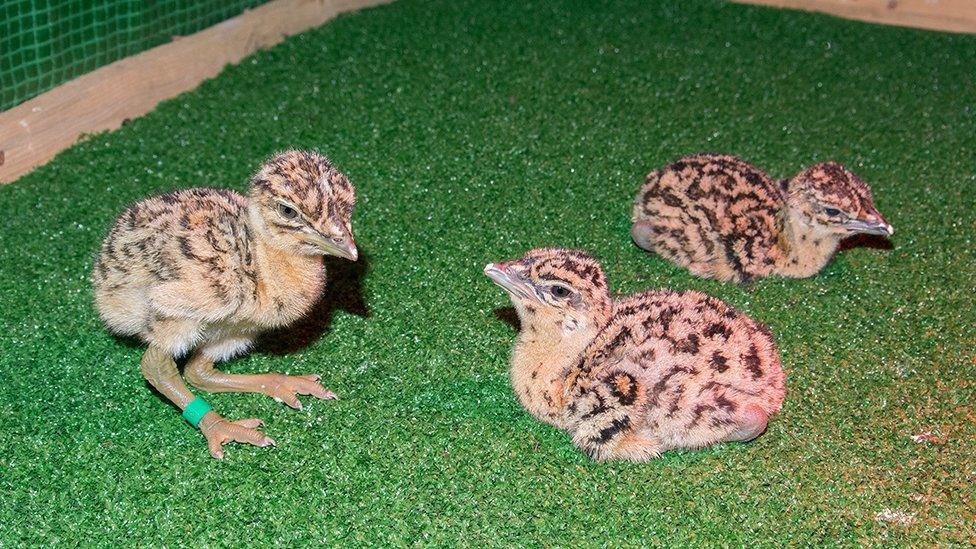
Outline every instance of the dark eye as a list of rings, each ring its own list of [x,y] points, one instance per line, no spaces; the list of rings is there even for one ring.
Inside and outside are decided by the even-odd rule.
[[[277,210],[280,215],[287,220],[291,220],[295,219],[298,215],[297,211],[293,208],[284,204],[278,204]]]
[[[829,207],[824,209],[824,212],[829,216],[833,216],[831,217],[837,216],[841,214],[841,213],[840,209],[830,208]]]
[[[559,298],[565,298],[570,294],[570,290],[562,286],[555,285],[557,286],[552,286],[551,290],[550,290],[553,296]]]

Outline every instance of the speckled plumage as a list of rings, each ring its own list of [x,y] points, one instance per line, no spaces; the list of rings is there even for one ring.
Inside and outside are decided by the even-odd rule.
[[[148,380],[175,403],[191,396],[180,380],[171,358],[196,350],[186,368],[186,377],[194,386],[213,391],[250,391],[266,393],[295,407],[301,406],[295,394],[310,394],[323,398],[335,396],[317,383],[318,376],[285,376],[271,373],[260,376],[236,376],[213,369],[213,362],[225,360],[248,349],[259,331],[288,324],[307,313],[320,296],[326,279],[321,255],[332,254],[355,260],[357,256],[350,223],[356,195],[350,182],[324,157],[308,151],[288,151],[270,158],[253,177],[249,198],[227,190],[193,188],[145,199],[129,207],[117,220],[102,245],[92,273],[96,305],[103,320],[114,333],[137,336],[150,345],[142,366]]]
[[[202,342],[215,361],[228,358],[234,353],[220,352],[214,347],[233,334],[249,340],[256,330],[286,325],[305,314],[318,298],[326,279],[320,251],[301,248],[307,244],[280,237],[288,232],[283,219],[275,219],[276,197],[287,197],[288,203],[313,217],[312,222],[336,234],[351,233],[349,221],[356,196],[348,180],[321,156],[293,151],[276,156],[253,179],[250,202],[255,206],[251,212],[248,199],[232,191],[196,188],[148,198],[134,204],[120,216],[102,244],[93,275],[97,306],[108,327],[119,334],[136,335],[179,356]],[[175,334],[158,328],[174,322],[182,324]],[[259,205],[273,213],[262,214]]]
[[[875,208],[870,189],[861,179],[839,164],[827,162],[810,167],[788,180],[775,182],[760,170],[736,157],[727,155],[699,154],[682,158],[661,170],[650,173],[638,193],[632,213],[632,237],[638,245],[690,270],[695,276],[740,282],[771,275],[802,278],[812,276],[824,267],[845,237],[859,233],[889,235],[894,231]]]
[[[509,292],[521,321],[521,330],[513,352],[511,374],[513,388],[522,405],[536,418],[567,431],[577,446],[596,459],[648,460],[674,448],[697,448],[721,442],[751,440],[762,433],[770,416],[779,411],[785,394],[785,379],[770,330],[719,300],[697,292],[649,291],[612,302],[603,271],[595,260],[583,252],[559,249],[537,249],[518,260],[487,265],[485,273]]]

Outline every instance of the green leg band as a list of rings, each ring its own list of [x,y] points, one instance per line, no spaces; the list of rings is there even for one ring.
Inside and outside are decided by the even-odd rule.
[[[194,427],[198,427],[200,421],[206,414],[212,410],[211,406],[206,401],[199,397],[190,402],[182,412],[182,416]]]

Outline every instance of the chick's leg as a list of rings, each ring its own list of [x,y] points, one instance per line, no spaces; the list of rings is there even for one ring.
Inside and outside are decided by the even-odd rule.
[[[274,445],[275,441],[256,429],[262,424],[260,420],[253,418],[236,421],[227,421],[211,409],[200,421],[199,426],[207,441],[211,455],[220,460],[223,456],[223,444],[233,441],[263,447]],[[196,398],[187,388],[180,377],[177,367],[171,355],[166,351],[154,345],[150,345],[141,359],[141,369],[146,380],[157,390],[182,410]]]
[[[293,376],[275,373],[251,375],[231,374],[215,369],[213,360],[204,352],[200,351],[193,356],[185,367],[185,374],[188,381],[197,388],[212,392],[251,392],[264,394],[284,403],[295,409],[303,409],[297,395],[311,395],[320,399],[334,399],[337,395],[317,382],[321,377],[315,374]]]

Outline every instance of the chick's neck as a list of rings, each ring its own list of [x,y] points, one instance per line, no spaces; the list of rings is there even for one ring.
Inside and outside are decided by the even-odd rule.
[[[825,266],[836,250],[840,240],[839,236],[826,228],[811,223],[800,207],[788,204],[783,210],[780,217],[781,230],[777,243],[779,253],[776,262],[777,274],[781,276],[804,278],[815,275]]]
[[[258,212],[252,207],[249,212],[248,223],[253,253],[256,289],[255,293],[260,324],[276,326],[286,324],[305,314],[318,299],[324,284],[324,264],[320,256],[298,254],[275,246],[271,241],[271,235]]]
[[[587,311],[569,314],[563,314],[542,310],[530,310],[523,306],[517,306],[522,327],[515,346],[510,374],[514,390],[523,406],[538,419],[558,427],[562,426],[566,399],[567,380],[578,366],[581,355],[608,321],[610,316]]]

